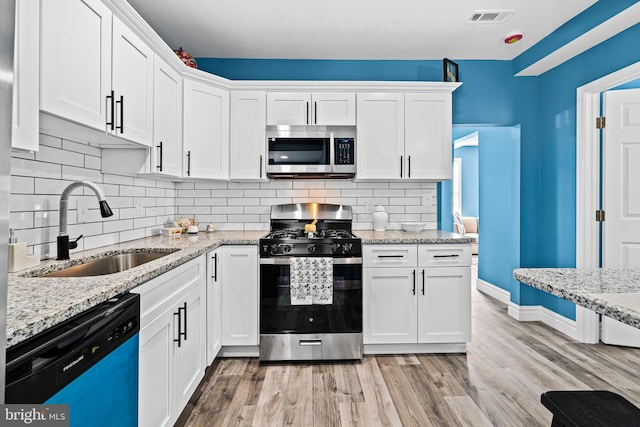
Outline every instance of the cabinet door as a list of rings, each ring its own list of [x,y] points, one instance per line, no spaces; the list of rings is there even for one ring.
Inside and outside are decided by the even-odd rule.
[[[203,283],[192,289],[187,295],[183,297],[178,307],[182,319],[178,325],[178,316],[174,316],[174,327],[177,335],[179,325],[184,334],[174,346],[175,356],[175,381],[176,405],[175,416],[179,415],[188,402],[204,375],[206,364],[206,307],[205,286]]]
[[[171,308],[162,313],[152,322],[141,329],[139,339],[140,344],[139,357],[139,406],[138,423],[140,427],[152,427],[173,425],[174,404],[173,399],[174,389],[173,376],[174,356],[173,313],[175,309]]]
[[[437,267],[437,268],[420,269],[418,308],[418,343],[465,343],[471,340],[471,290],[470,267]]]
[[[230,163],[229,172],[231,180],[261,180],[265,178],[266,123],[266,91],[232,91],[230,95]]]
[[[222,310],[223,316],[222,322],[223,330],[222,345],[258,345],[258,273],[257,250],[256,246],[225,246],[222,259],[223,288],[222,292],[223,304]]]
[[[41,1],[41,65],[40,69],[41,83],[41,110],[101,130],[106,130],[106,97],[111,91],[111,46],[112,14],[100,0],[69,0],[60,2]]]
[[[113,17],[112,52],[112,87],[114,91],[116,104],[115,113],[116,135],[147,146],[151,146],[152,140],[153,114],[153,79],[154,55],[151,49],[116,17]]]
[[[187,79],[184,82],[184,94],[183,147],[185,155],[185,176],[195,178],[228,179],[229,118],[229,95],[228,91]]]
[[[15,25],[14,66],[12,139],[12,148],[33,151],[37,151],[39,147],[39,63],[40,5],[39,1],[23,0],[18,0],[15,7],[16,15]]]
[[[406,93],[405,98],[405,134],[406,178],[415,179],[447,180],[452,178],[452,139],[451,130],[452,124],[451,93]]]
[[[222,346],[222,271],[221,269],[223,248],[218,248],[208,254],[207,275],[207,287],[206,291],[207,305],[207,364],[211,365]]]
[[[317,93],[312,93],[312,110],[313,116],[311,119],[312,124],[321,125],[356,125],[356,108],[355,93],[343,92],[319,92]]]
[[[406,173],[404,166],[404,94],[370,94],[366,93],[357,95],[357,179],[399,179],[404,177]]]
[[[416,343],[417,327],[416,269],[403,267],[404,268],[364,268],[363,344]]]
[[[312,124],[311,117],[311,94],[307,92],[269,92],[267,95],[267,125],[305,125]]]
[[[153,124],[154,146],[151,150],[151,172],[172,176],[182,176],[182,76],[156,55],[154,70],[154,95],[153,108],[154,120]]]

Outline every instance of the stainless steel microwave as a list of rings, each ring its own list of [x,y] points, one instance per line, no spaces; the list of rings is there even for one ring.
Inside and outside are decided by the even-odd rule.
[[[356,153],[356,128],[352,126],[267,126],[267,160],[266,171],[268,176],[272,178],[350,178],[354,176],[356,171],[355,157]]]

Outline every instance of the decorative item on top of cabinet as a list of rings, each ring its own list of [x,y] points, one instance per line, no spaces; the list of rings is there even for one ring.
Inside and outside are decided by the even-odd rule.
[[[265,166],[266,158],[266,91],[231,91],[230,96],[230,147],[229,174],[231,180],[266,180]]]
[[[224,89],[189,79],[184,79],[183,137],[184,163],[184,176],[191,178],[203,178],[227,180],[229,175],[229,92]]]
[[[197,68],[197,63],[194,57],[188,52],[182,49],[182,47],[179,47],[179,49],[174,51],[176,54],[185,65],[192,68]]]
[[[354,92],[267,92],[267,125],[356,125],[356,97]]]
[[[77,137],[93,142],[102,143],[108,142],[105,134],[125,139],[149,147],[152,141],[153,52],[133,31],[128,28],[99,0],[69,0],[62,2],[41,1],[41,41],[40,58],[41,93],[40,106],[41,110],[50,114],[102,132],[98,134],[78,131]],[[42,127],[52,132],[66,131],[67,127],[48,116]]]
[[[404,180],[409,179],[437,181],[451,179],[452,171],[451,125],[452,127],[451,92],[413,92],[409,93],[359,93],[357,122],[358,146],[357,179],[381,179]]]

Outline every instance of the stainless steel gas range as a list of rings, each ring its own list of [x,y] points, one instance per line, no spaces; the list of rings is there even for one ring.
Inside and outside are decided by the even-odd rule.
[[[266,361],[287,360],[319,360],[360,359],[362,355],[362,249],[361,240],[352,234],[352,210],[350,206],[313,203],[276,205],[271,207],[271,232],[259,241],[260,259],[260,360]]]

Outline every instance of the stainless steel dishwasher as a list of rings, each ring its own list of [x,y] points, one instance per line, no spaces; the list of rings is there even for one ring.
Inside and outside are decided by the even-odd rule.
[[[34,404],[68,404],[70,426],[137,426],[138,416],[138,360],[140,301],[139,295],[127,293],[113,298],[95,307],[8,349],[7,354],[5,403]]]

